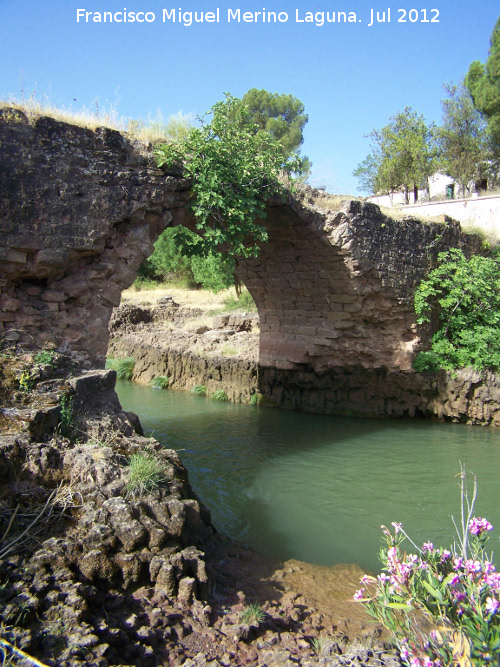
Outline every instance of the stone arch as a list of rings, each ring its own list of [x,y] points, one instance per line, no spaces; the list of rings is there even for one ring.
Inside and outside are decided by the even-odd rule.
[[[157,169],[149,148],[105,127],[93,131],[44,117],[30,122],[22,112],[0,110],[0,261],[0,326],[4,336],[26,337],[42,346],[49,340],[80,354],[89,365],[102,365],[107,348],[109,319],[113,307],[119,304],[121,291],[132,283],[141,261],[153,251],[153,243],[167,225],[193,224],[187,207],[191,183],[177,173]],[[352,201],[326,211],[304,197],[268,203],[266,223],[270,242],[262,247],[259,257],[240,261],[236,272],[255,298],[261,318],[260,364],[263,390],[272,394],[272,384],[298,384],[312,395],[323,381],[323,409],[327,410],[332,393],[332,371],[337,379],[359,367],[370,373],[409,373],[418,338],[412,308],[413,289],[435,260],[437,252],[451,246],[473,247],[479,240],[461,235],[459,224],[425,224],[414,219],[395,221],[382,214],[376,205]]]

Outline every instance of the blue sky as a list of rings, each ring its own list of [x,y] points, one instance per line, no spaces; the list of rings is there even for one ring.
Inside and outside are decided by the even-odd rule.
[[[316,0],[312,3],[287,0],[262,2],[234,0],[188,0],[175,4],[153,0],[54,0],[50,3],[31,0],[0,0],[0,98],[36,94],[64,107],[92,107],[97,99],[102,107],[114,103],[122,116],[144,119],[160,110],[165,118],[178,112],[202,114],[227,91],[238,97],[253,87],[294,95],[304,102],[309,118],[302,151],[313,161],[312,182],[339,193],[356,193],[357,182],[351,173],[369,151],[368,140],[363,137],[374,127],[381,128],[391,116],[409,105],[424,115],[428,121],[441,121],[442,83],[460,80],[473,60],[486,60],[490,36],[500,12],[499,0],[478,0],[474,3],[463,0],[384,0]],[[154,23],[114,23],[77,22],[77,9],[93,12],[121,12],[126,8],[127,12],[154,12]],[[192,24],[163,22],[163,9],[196,12],[220,11],[220,22]],[[227,21],[228,9],[244,12],[286,12],[289,21],[279,23],[247,22]],[[322,26],[305,22],[306,12],[355,12],[356,22],[326,23]],[[369,26],[372,8],[376,16],[385,12],[386,22]],[[439,18],[439,22],[421,22],[422,18]],[[391,22],[386,21],[391,8]]]

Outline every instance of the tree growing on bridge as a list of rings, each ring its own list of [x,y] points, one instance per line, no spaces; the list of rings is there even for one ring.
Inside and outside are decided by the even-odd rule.
[[[195,238],[186,235],[182,240],[188,253],[207,256],[211,253],[223,251],[235,257],[248,257],[257,255],[260,243],[267,241],[267,232],[263,223],[266,213],[266,202],[269,197],[277,196],[284,199],[288,191],[283,181],[283,174],[290,176],[300,170],[300,158],[292,151],[286,151],[280,141],[267,132],[255,131],[255,125],[250,122],[250,109],[238,99],[226,94],[225,100],[216,103],[209,113],[213,118],[208,124],[205,117],[201,119],[201,127],[192,129],[180,143],[160,145],[155,151],[159,166],[170,167],[175,164],[182,164],[185,177],[192,179],[192,208],[200,236]]]
[[[410,107],[406,107],[403,111],[390,118],[389,123],[380,130],[373,129],[369,135],[372,151],[353,173],[359,179],[363,189],[368,187],[372,193],[391,193],[401,190],[405,192],[405,201],[409,204],[409,193],[412,188],[418,199],[418,188],[428,187],[428,178],[436,170],[438,153],[433,126],[428,127],[422,114],[419,114]]]

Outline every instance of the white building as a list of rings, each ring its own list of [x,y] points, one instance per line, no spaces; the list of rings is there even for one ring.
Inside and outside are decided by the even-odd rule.
[[[444,174],[438,172],[429,179],[429,191],[426,189],[418,189],[418,196],[416,199],[412,189],[409,193],[409,205],[424,202],[450,200],[471,196],[467,193],[463,193],[460,184],[456,182],[453,178]],[[366,200],[385,207],[397,207],[406,205],[404,191],[381,195],[374,195],[367,198]],[[471,189],[477,198],[477,189],[486,190],[486,181],[476,184],[471,183]]]

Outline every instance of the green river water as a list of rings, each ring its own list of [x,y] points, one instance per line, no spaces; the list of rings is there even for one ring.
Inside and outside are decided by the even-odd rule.
[[[500,430],[411,419],[391,420],[359,419],[309,414],[252,406],[223,403],[185,393],[154,389],[119,380],[117,389],[123,408],[139,414],[146,435],[152,435],[164,445],[177,451],[189,471],[189,479],[195,491],[210,510],[215,527],[264,555],[282,559],[292,558],[324,565],[356,563],[375,572],[379,570],[380,525],[400,521],[418,544],[430,539],[437,545],[448,546],[455,536],[451,516],[460,517],[460,497],[456,477],[460,460],[477,476],[479,487],[476,515],[487,517],[495,527],[489,544],[495,550],[500,532]]]

